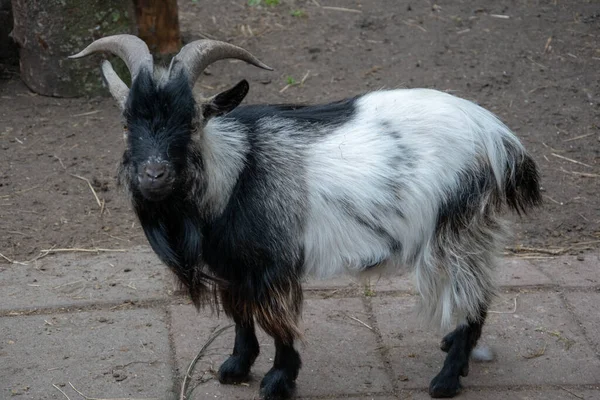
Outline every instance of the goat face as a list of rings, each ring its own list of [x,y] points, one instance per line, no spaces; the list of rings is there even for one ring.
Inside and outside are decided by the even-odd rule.
[[[111,93],[123,111],[127,124],[127,149],[124,155],[119,175],[119,181],[127,186],[136,200],[162,201],[168,198],[185,180],[184,168],[189,158],[194,127],[200,128],[208,118],[229,112],[240,103],[248,92],[248,83],[244,80],[231,89],[201,101],[201,107],[197,107],[192,92],[192,88],[204,69],[213,62],[228,58],[236,58],[266,70],[273,70],[245,50],[227,43],[210,40],[200,40],[189,43],[174,57],[169,67],[157,80],[153,76],[153,59],[146,44],[140,39],[131,35],[115,35],[96,40],[79,53],[69,58],[80,58],[99,51],[108,51],[122,58],[131,73],[132,81],[131,89],[120,79],[108,61],[104,61],[102,68],[103,77]]]
[[[193,135],[199,135],[204,124],[212,117],[225,114],[237,107],[246,95],[249,89],[247,81],[243,80],[234,87],[208,99],[204,99],[198,104],[194,98],[185,72],[167,80],[162,84],[153,79],[148,72],[142,71],[133,83],[124,107],[124,114],[127,124],[127,149],[122,160],[120,178],[126,185],[134,196],[138,195],[149,201],[160,201],[168,198],[178,186],[186,185],[188,172],[191,180],[200,178],[196,173],[200,165],[198,142],[193,142]],[[195,163],[192,167],[186,164],[191,160]],[[194,182],[195,186],[203,182]],[[190,167],[195,170],[186,171]]]
[[[141,197],[146,200],[153,201],[165,200],[173,193],[174,189],[184,181],[184,172],[197,115],[196,104],[186,77],[182,74],[161,84],[157,83],[148,71],[141,71],[133,83],[124,108],[124,115],[127,125],[127,147],[122,160],[120,179],[130,190],[134,197]]]

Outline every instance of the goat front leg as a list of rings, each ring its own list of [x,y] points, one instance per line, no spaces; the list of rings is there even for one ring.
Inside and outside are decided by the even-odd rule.
[[[264,377],[261,382],[261,390],[264,400],[283,400],[291,398],[294,394],[297,379],[301,365],[301,357],[294,347],[294,342],[300,335],[297,323],[300,314],[302,303],[302,287],[296,279],[292,279],[281,285],[273,285],[267,302],[260,304],[256,309],[256,319],[259,324],[268,334],[274,338],[276,351],[273,366]]]
[[[452,332],[444,337],[441,344],[441,349],[448,353],[441,371],[430,383],[429,392],[430,396],[434,398],[448,398],[453,397],[459,393],[462,387],[460,381],[461,376],[466,377],[469,372],[469,359],[471,352],[475,347],[481,335],[484,322],[487,315],[487,307],[481,306],[479,318],[475,321],[467,321],[467,324],[459,326]]]
[[[265,400],[280,400],[289,399],[294,394],[295,388],[295,381],[301,367],[301,359],[299,353],[294,349],[293,344],[284,342],[276,337],[275,342],[276,352],[273,366],[261,381],[261,391]]]
[[[259,354],[260,350],[258,341],[255,332],[254,318],[250,315],[245,315],[234,306],[239,303],[227,292],[221,292],[221,296],[222,304],[227,315],[233,318],[236,325],[235,330],[236,333],[233,351],[230,357],[223,363],[219,369],[218,375],[219,381],[223,384],[235,384],[243,382],[247,380],[252,366]]]

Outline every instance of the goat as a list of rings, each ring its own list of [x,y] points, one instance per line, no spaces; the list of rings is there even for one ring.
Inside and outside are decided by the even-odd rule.
[[[204,69],[215,61],[233,57],[264,69],[272,70],[244,49],[220,41],[200,40],[186,44],[166,69],[155,68],[146,43],[133,35],[117,35],[96,40],[72,59],[105,50],[123,58],[132,76],[131,89],[117,76],[108,60],[102,63],[103,76],[126,121],[127,144],[118,173],[118,181],[125,187],[148,240],[155,253],[178,276],[196,306],[220,303],[225,313],[236,322],[236,336],[232,354],[221,366],[217,375],[223,384],[245,381],[259,352],[255,323],[274,338],[276,350],[273,366],[262,380],[260,388],[265,399],[286,399],[292,397],[302,360],[293,343],[301,336],[298,324],[303,301],[302,282],[306,276],[325,278],[345,273],[352,275],[413,272],[425,317],[445,328],[457,323],[456,328],[442,339],[441,349],[447,353],[443,367],[428,387],[431,397],[453,397],[461,390],[460,377],[468,374],[469,358],[480,336],[495,286],[493,275],[500,246],[508,231],[500,213],[507,207],[520,214],[541,203],[537,165],[511,131],[490,112],[469,101],[436,90],[416,89],[377,91],[326,105],[251,105],[239,107],[250,87],[246,80],[210,98],[195,98],[191,90]]]

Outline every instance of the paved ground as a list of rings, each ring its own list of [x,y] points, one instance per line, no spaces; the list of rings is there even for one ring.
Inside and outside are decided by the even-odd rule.
[[[177,292],[171,276],[146,247],[139,247],[120,253],[107,253],[83,258],[78,254],[45,257],[30,265],[0,265],[0,399],[81,399],[70,384],[90,399],[178,399],[182,378],[187,366],[214,331],[229,322],[205,312],[196,313],[185,297]],[[497,361],[472,365],[470,376],[463,380],[466,388],[460,399],[600,399],[600,256],[598,252],[577,256],[529,259],[507,258],[500,273],[503,289],[486,326],[484,339],[497,353]],[[427,399],[426,386],[443,362],[443,354],[437,347],[440,336],[420,327],[412,311],[415,295],[408,280],[398,279],[391,281],[382,280],[370,288],[345,280],[308,284],[304,317],[305,344],[300,345],[304,363],[298,382],[298,397],[309,399]],[[255,399],[260,378],[269,369],[274,347],[265,335],[261,335],[262,352],[254,369],[253,380],[245,386],[221,386],[212,374],[227,356],[232,343],[233,331],[228,330],[214,341],[195,368],[192,381],[193,399]]]

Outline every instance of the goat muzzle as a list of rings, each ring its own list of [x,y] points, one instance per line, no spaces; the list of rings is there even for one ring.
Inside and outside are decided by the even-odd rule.
[[[162,200],[170,195],[173,189],[173,181],[174,183],[172,168],[168,163],[159,161],[149,161],[139,167],[138,172],[139,189],[144,198],[151,201],[158,201]]]

